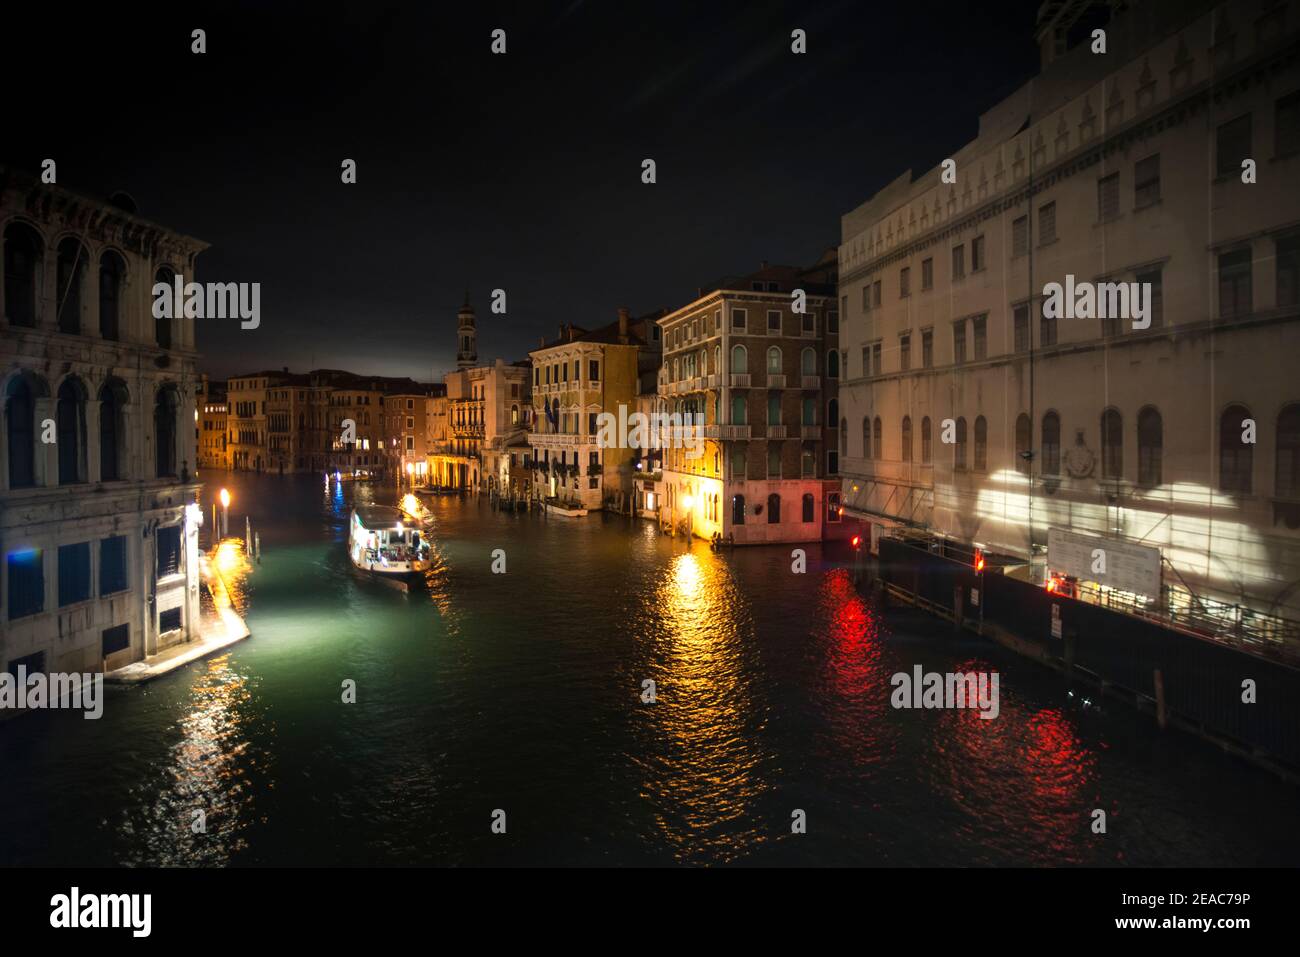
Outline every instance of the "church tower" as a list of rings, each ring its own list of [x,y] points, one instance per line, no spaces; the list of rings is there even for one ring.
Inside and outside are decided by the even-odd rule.
[[[457,369],[466,369],[474,367],[477,363],[476,328],[476,314],[469,302],[469,297],[467,291],[465,301],[458,313],[458,336],[459,346],[457,356]]]

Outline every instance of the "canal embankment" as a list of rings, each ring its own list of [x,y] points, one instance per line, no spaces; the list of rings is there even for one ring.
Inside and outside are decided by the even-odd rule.
[[[987,572],[896,539],[882,539],[875,586],[883,598],[909,603],[953,623],[955,630],[972,631],[1062,674],[1072,687],[1090,688],[1100,695],[1123,700],[1162,726],[1182,729],[1292,781],[1300,783],[1300,668],[1265,649],[1250,649],[1183,632],[1157,622],[1051,592],[1033,584],[995,572]]]

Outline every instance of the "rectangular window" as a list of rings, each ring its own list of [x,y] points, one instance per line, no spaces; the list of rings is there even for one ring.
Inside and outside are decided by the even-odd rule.
[[[1219,255],[1219,295],[1220,315],[1226,317],[1246,314],[1250,312],[1252,304],[1251,271],[1251,249],[1241,249]]]
[[[978,316],[973,321],[974,355],[974,359],[978,361],[987,358],[987,332],[986,328],[987,316]]]
[[[1046,245],[1056,241],[1056,202],[1050,202],[1039,208],[1039,246]]]
[[[927,291],[933,289],[933,258],[925,258],[922,263],[922,290]]]
[[[875,342],[872,347],[873,368],[876,375],[883,375],[882,345],[880,342]]]
[[[1012,258],[1027,255],[1029,242],[1028,215],[1016,218],[1012,224]]]
[[[871,347],[869,344],[862,347],[862,372],[863,376],[868,376],[872,375],[871,358]]]
[[[12,620],[35,614],[44,610],[43,551],[38,549],[28,549],[7,554],[8,591],[8,618]]]
[[[954,323],[953,328],[953,358],[954,364],[963,364],[966,360],[966,333],[965,320]]]
[[[952,250],[952,278],[956,280],[964,278],[965,270],[964,245],[957,245]]]
[[[873,306],[878,307],[882,304],[882,280],[876,280],[873,285]]]
[[[59,606],[62,607],[91,598],[90,547],[89,541],[75,544],[58,546],[58,572]]]
[[[862,287],[862,306],[864,311],[869,311],[872,307],[872,284],[868,283]]]
[[[971,242],[971,268],[972,272],[979,272],[985,268],[985,239],[982,235],[974,238]]]
[[[1281,157],[1300,151],[1300,91],[1296,91],[1276,101],[1274,126],[1275,136],[1275,155]]]
[[[170,526],[158,528],[156,533],[157,553],[157,578],[162,578],[179,573],[181,569],[181,525]]]
[[[815,333],[815,315],[810,311],[803,314],[801,318],[802,319],[801,326],[803,332],[811,334]]]
[[[1159,202],[1160,198],[1160,162],[1159,153],[1139,161],[1135,166],[1134,179],[1134,209],[1141,209]]]
[[[1159,328],[1163,326],[1163,305],[1162,272],[1161,268],[1137,274],[1134,279],[1141,284],[1149,284],[1149,290],[1150,328]],[[1144,295],[1148,294],[1144,290]]]
[[[1114,173],[1098,179],[1098,222],[1108,222],[1119,215],[1119,173]]]
[[[1045,347],[1054,346],[1057,341],[1057,321],[1055,317],[1046,315],[1040,306],[1040,346]]]
[[[767,310],[767,328],[769,332],[779,334],[781,331],[781,312],[777,310]]]
[[[745,331],[747,326],[747,311],[744,309],[732,309],[732,330]]]
[[[910,294],[910,267],[903,267],[900,271],[899,277],[900,293],[900,298],[907,298]]]
[[[1240,174],[1242,161],[1251,157],[1251,117],[1249,113],[1219,126],[1216,132],[1216,173],[1218,177],[1232,177]]]
[[[182,610],[180,606],[160,612],[159,618],[159,633],[162,634],[180,630],[182,623]]]
[[[125,536],[117,536],[100,540],[100,595],[105,596],[126,590],[129,586],[127,567],[127,541]]]
[[[902,371],[908,371],[910,368],[910,335],[904,335],[900,337],[900,367]]]
[[[130,642],[130,636],[129,625],[125,624],[103,630],[101,640],[102,656],[106,658],[111,655],[129,648]]]
[[[595,412],[588,412],[588,435],[596,435],[598,431],[598,417],[599,413]]]
[[[1014,307],[1013,314],[1014,338],[1014,351],[1019,354],[1029,352],[1031,347],[1029,313],[1029,304]]]
[[[933,368],[933,330],[927,330],[922,332],[922,368]]]
[[[1276,240],[1277,302],[1278,306],[1294,306],[1300,304],[1300,235],[1296,235]]]

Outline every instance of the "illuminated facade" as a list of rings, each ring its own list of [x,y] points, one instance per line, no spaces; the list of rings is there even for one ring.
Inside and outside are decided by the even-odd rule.
[[[659,376],[660,411],[673,416],[704,416],[704,446],[697,457],[681,446],[664,449],[657,507],[660,521],[705,538],[719,537],[737,544],[817,541],[839,520],[838,447],[833,422],[839,419],[837,394],[842,358],[838,345],[838,311],[835,299],[835,262],[833,250],[809,269],[764,264],[758,272],[722,281],[692,303],[661,318],[663,361]],[[794,312],[796,289],[806,295],[804,312]]]
[[[1147,597],[1153,610],[1191,601],[1191,595],[1291,618],[1300,617],[1300,398],[1294,363],[1300,295],[1300,68],[1295,57],[1300,11],[1293,2],[1262,5],[1255,16],[1225,5],[1152,3],[1134,5],[1107,25],[1107,53],[1095,54],[1088,39],[1070,49],[1069,8],[1044,6],[1042,74],[980,117],[979,136],[951,155],[956,182],[945,182],[943,164],[914,178],[910,170],[843,219],[839,253],[841,310],[848,369],[841,391],[846,505],[856,514],[886,526],[910,526],[1015,556],[1036,558],[1028,574],[1042,580],[1048,529],[1056,527],[1161,549],[1165,594]],[[1149,294],[1149,317],[1066,318],[1045,307],[1048,283],[1139,283]]]
[[[230,469],[228,425],[228,409],[224,383],[211,383],[203,375],[201,391],[198,397],[198,419],[196,424],[197,460],[199,469]]]
[[[0,234],[3,238],[4,281],[0,289],[0,392],[4,405],[0,451],[0,668],[47,672],[96,672],[129,664],[199,634],[197,482],[192,477],[197,458],[195,397],[199,389],[192,319],[154,319],[151,292],[154,282],[194,277],[196,258],[207,245],[141,218],[129,198],[119,193],[109,202],[92,200],[0,167]]]
[[[591,332],[569,325],[561,328],[557,339],[531,352],[534,430],[527,436],[535,497],[597,510],[609,503],[626,511],[626,499],[632,492],[634,448],[618,442],[616,433],[608,447],[600,446],[598,421],[601,414],[626,418],[636,410],[643,365],[657,366],[658,350],[654,348],[652,330],[657,327],[652,316],[633,321],[627,309],[620,309],[617,321]]]

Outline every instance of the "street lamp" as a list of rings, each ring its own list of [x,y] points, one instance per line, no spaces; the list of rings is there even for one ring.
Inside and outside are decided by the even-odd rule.
[[[224,539],[228,534],[228,509],[231,499],[230,493],[225,487],[220,490],[219,496],[222,506],[222,525],[221,534]]]

